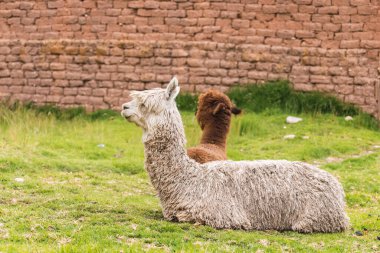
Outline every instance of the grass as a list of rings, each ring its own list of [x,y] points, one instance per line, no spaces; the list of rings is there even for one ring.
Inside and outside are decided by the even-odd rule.
[[[307,113],[294,114],[303,118],[302,122],[292,125],[285,124],[286,113],[277,109],[264,110],[260,113],[247,112],[233,119],[228,146],[228,157],[234,160],[253,159],[282,159],[299,160],[319,164],[324,169],[337,176],[342,183],[347,196],[347,211],[352,221],[352,229],[344,233],[330,234],[300,234],[293,232],[216,230],[209,227],[185,223],[172,223],[164,220],[158,200],[143,167],[144,160],[140,129],[107,111],[102,111],[87,115],[79,109],[61,112],[50,108],[40,109],[19,106],[9,109],[3,106],[0,110],[0,252],[197,252],[375,252],[380,250],[380,241],[375,238],[380,235],[380,150],[374,146],[380,144],[380,132],[358,125],[353,121],[346,122],[342,117],[331,114]],[[193,112],[182,112],[189,146],[197,145],[200,135]],[[296,138],[292,140],[283,140],[285,134],[295,134]],[[363,232],[363,236],[354,236],[356,230]],[[15,178],[23,178],[25,182],[17,182]]]

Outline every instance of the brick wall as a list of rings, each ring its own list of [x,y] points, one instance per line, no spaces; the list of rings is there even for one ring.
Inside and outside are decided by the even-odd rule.
[[[331,93],[348,102],[357,104],[369,113],[380,116],[379,102],[380,0],[250,0],[136,1],[114,0],[18,1],[6,0],[0,2],[0,97],[39,103],[54,103],[66,107],[82,105],[91,110],[95,108],[118,108],[127,99],[129,90],[138,90],[161,86],[167,83],[173,75],[178,75],[183,91],[202,91],[213,86],[225,90],[239,83],[260,83],[267,80],[289,79],[298,90],[319,90]]]

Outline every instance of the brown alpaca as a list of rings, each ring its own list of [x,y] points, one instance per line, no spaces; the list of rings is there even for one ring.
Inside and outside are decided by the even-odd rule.
[[[198,122],[203,132],[200,144],[187,150],[188,156],[200,163],[204,163],[219,160],[227,160],[226,151],[226,141],[230,126],[231,117],[232,113],[236,115],[241,113],[241,110],[235,107],[227,96],[221,92],[214,90],[210,90],[199,96],[198,106],[196,116]]]

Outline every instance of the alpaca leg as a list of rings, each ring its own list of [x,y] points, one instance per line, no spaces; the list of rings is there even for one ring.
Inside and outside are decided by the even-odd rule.
[[[296,222],[292,226],[292,230],[302,233],[312,233],[314,230],[315,232],[315,226],[314,228],[315,221],[310,217],[307,215],[305,215],[305,216]]]
[[[302,233],[323,232],[339,232],[343,231],[347,228],[349,224],[349,220],[347,216],[343,213],[337,212],[331,212],[329,213],[311,213],[307,214],[300,219],[292,226],[292,230],[297,231]]]

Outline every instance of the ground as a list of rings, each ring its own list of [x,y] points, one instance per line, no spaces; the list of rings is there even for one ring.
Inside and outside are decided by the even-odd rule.
[[[380,246],[380,191],[380,132],[355,126],[353,122],[329,114],[312,116],[307,114],[295,115],[303,118],[302,122],[293,125],[285,124],[286,114],[274,111],[258,114],[248,113],[234,118],[228,142],[228,157],[233,160],[256,159],[279,159],[300,160],[315,164],[335,175],[342,183],[347,196],[347,211],[353,227],[345,233],[327,234],[301,234],[293,232],[216,230],[206,226],[184,223],[164,222],[158,200],[143,167],[144,160],[140,129],[118,117],[94,120],[79,117],[72,120],[57,120],[53,116],[43,115],[36,116],[32,111],[18,110],[11,112],[3,108],[0,113],[0,252],[135,252],[145,251],[158,252],[314,252],[380,252]],[[194,113],[184,112],[183,116],[189,147],[198,143],[200,132],[195,121]],[[283,136],[295,133],[296,139],[285,140]],[[355,235],[359,230],[363,235]]]

